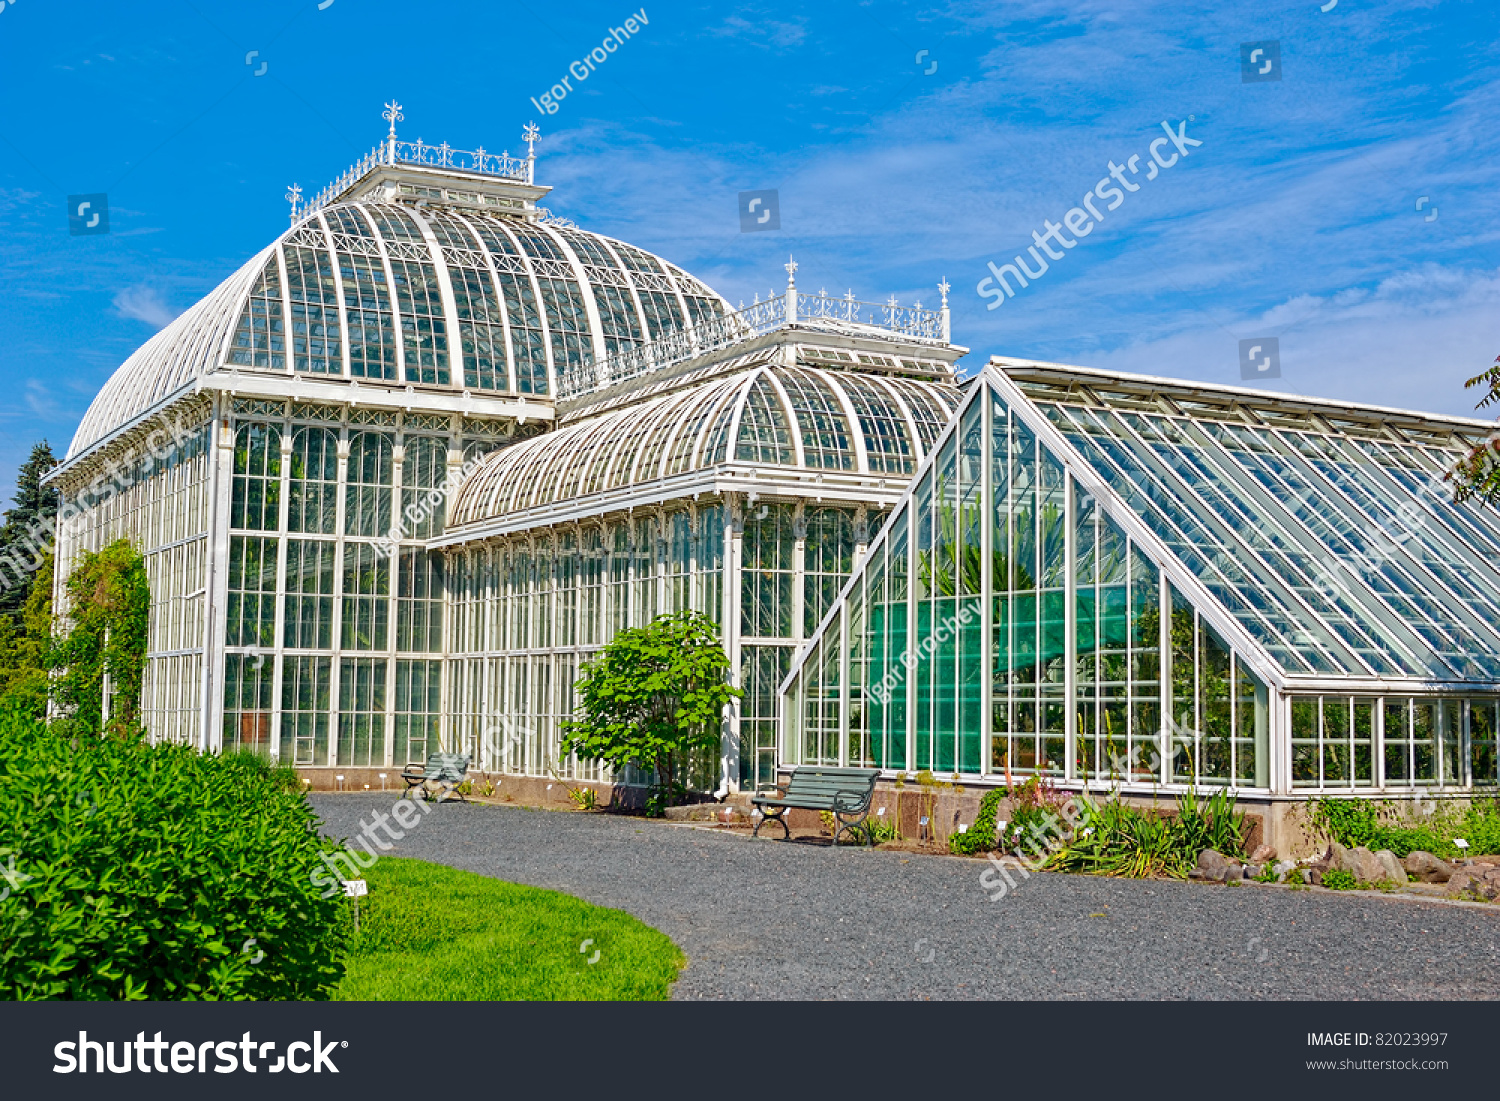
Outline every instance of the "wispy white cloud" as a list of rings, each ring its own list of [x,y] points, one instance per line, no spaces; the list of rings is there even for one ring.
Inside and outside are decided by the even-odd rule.
[[[744,13],[727,16],[719,27],[709,28],[709,33],[716,36],[737,38],[761,47],[785,49],[801,45],[807,37],[806,17],[799,17],[790,21],[771,18],[765,12],[753,9],[743,9]]]
[[[118,292],[114,297],[112,303],[117,313],[124,317],[142,321],[159,330],[175,319],[178,313],[166,304],[155,289],[144,285],[136,285]]]

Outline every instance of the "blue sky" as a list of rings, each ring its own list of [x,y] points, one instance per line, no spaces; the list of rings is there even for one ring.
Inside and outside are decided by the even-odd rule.
[[[1109,0],[715,5],[647,2],[647,25],[548,116],[531,103],[640,5],[615,2],[388,3],[365,0],[108,4],[54,0],[14,0],[0,9],[0,271],[0,496],[34,440],[47,437],[60,455],[98,386],[141,343],[285,228],[289,183],[313,193],[381,138],[383,100],[403,103],[402,138],[517,151],[528,120],[542,126],[537,180],[555,187],[546,205],[587,227],[644,246],[691,270],[735,302],[784,286],[787,253],[796,254],[801,288],[936,304],[939,280],[952,284],[953,331],[971,369],[998,353],[1211,381],[1237,382],[1240,339],[1277,337],[1283,375],[1267,388],[1452,413],[1473,411],[1462,382],[1500,354],[1500,65],[1500,7],[1491,0],[1338,0],[1326,13],[1314,0],[1194,3]],[[993,310],[977,290],[990,261],[1004,265],[1133,153],[1142,179],[1164,120],[1201,143],[1114,209],[1041,277]],[[766,187],[780,191],[781,231],[740,233],[736,193]],[[107,192],[111,233],[70,236],[66,195]],[[1282,80],[1243,82],[1241,43],[1278,41]]]

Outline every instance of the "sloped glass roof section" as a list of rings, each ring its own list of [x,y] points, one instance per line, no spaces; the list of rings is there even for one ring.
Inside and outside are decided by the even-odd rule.
[[[958,395],[952,388],[912,378],[865,376],[804,366],[761,365],[728,377],[692,386],[575,423],[497,453],[466,478],[451,508],[450,525],[454,529],[585,495],[633,486],[728,463],[747,463],[809,470],[909,477],[932,443]]]
[[[1486,427],[1476,422],[1299,402],[1301,408],[1273,401],[1259,392],[1223,390],[1217,404],[1196,400],[1193,387],[1154,380],[1131,380],[1127,390],[1077,371],[1066,386],[1021,367],[1013,381],[1290,675],[1401,677],[1463,682],[1500,680],[1500,572],[1493,564],[1500,528],[1493,510],[1453,503],[1442,475]]]

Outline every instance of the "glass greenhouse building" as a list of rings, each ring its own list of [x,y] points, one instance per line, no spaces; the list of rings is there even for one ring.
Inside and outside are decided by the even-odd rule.
[[[1500,517],[1484,506],[1455,505],[1443,474],[1491,428],[1481,422],[996,357],[966,387],[964,403],[797,660],[783,688],[784,762],[863,765],[909,775],[922,769],[982,785],[1040,773],[1068,786],[1148,794],[1229,787],[1271,805],[1323,792],[1405,794],[1465,791],[1497,784],[1497,705],[1500,701]]]
[[[698,279],[644,250],[576,227],[543,208],[533,160],[398,141],[393,108],[388,139],[309,203],[293,188],[291,228],[126,361],[94,401],[53,481],[64,494],[56,594],[80,553],[128,536],[145,554],[153,600],[143,711],[150,733],[211,749],[248,748],[296,765],[320,785],[372,782],[440,747],[470,751],[477,771],[610,779],[558,754],[558,720],[571,713],[578,664],[621,629],[666,611],[696,607],[719,623],[746,698],[726,719],[721,756],[697,781],[724,790],[773,782],[777,761],[776,690],[802,640],[811,632],[959,403],[946,311],[797,292],[790,263],[786,290],[737,310]]]
[[[1138,794],[1227,787],[1274,807],[1330,791],[1406,796],[1496,784],[1500,689],[1500,521],[1490,509],[1453,505],[1442,474],[1492,427],[1488,423],[1002,358],[961,383],[943,283],[937,310],[800,292],[790,263],[786,288],[738,309],[681,268],[632,245],[580,229],[544,209],[534,160],[398,141],[394,105],[387,139],[311,202],[294,189],[291,227],[126,361],[92,404],[52,481],[63,493],[56,594],[81,552],[127,536],[145,555],[153,599],[143,711],[151,735],[212,749],[244,747],[296,765],[316,784],[369,782],[439,747],[470,752],[482,772],[630,783],[558,754],[580,664],[620,630],[667,611],[696,608],[718,622],[743,698],[726,717],[718,762],[705,762],[697,784],[720,792],[764,787],[797,763],[868,764],[895,779],[927,769],[976,789],[1032,774]]]

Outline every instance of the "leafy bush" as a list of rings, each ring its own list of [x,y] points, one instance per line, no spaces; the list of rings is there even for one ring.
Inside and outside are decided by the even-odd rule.
[[[333,843],[318,838],[315,818],[290,769],[276,770],[251,755],[211,756],[177,744],[150,745],[138,737],[72,737],[12,710],[0,716],[0,866],[9,874],[0,894],[0,999],[304,999],[325,997],[343,973],[339,919],[343,899],[324,899],[310,877]]]
[[[1385,821],[1380,812],[1390,812],[1390,805],[1362,799],[1322,798],[1311,805],[1310,816],[1314,826],[1345,847],[1365,846],[1373,851],[1388,849],[1401,859],[1418,849],[1451,858],[1463,856],[1462,850],[1452,843],[1455,837],[1469,841],[1471,854],[1500,853],[1500,804],[1492,800],[1478,801],[1462,809],[1451,804],[1423,822]]]
[[[900,839],[900,834],[895,822],[883,816],[869,817],[852,829],[855,839],[863,843],[876,844]]]
[[[1011,814],[1008,831],[1011,836],[1026,839],[1034,837],[1037,829],[1045,833],[1070,798],[1068,793],[1059,790],[1045,777],[1033,776],[1019,786],[1009,788],[1006,793],[1011,800]]]
[[[1163,815],[1114,801],[1098,803],[1080,795],[1082,807],[1072,839],[1047,864],[1057,870],[1136,878],[1161,876],[1185,879],[1203,848],[1213,848],[1227,856],[1244,856],[1244,817],[1227,793],[1219,791],[1203,805],[1190,793],[1180,796],[1176,815]]]
[[[1008,792],[1004,789],[997,788],[990,791],[982,798],[976,819],[967,832],[955,833],[949,837],[950,851],[964,855],[972,855],[993,850],[997,844],[996,832],[999,804]]]
[[[1321,886],[1333,890],[1351,890],[1358,889],[1359,885],[1357,878],[1353,873],[1343,869],[1331,869],[1322,873],[1321,878]]]

